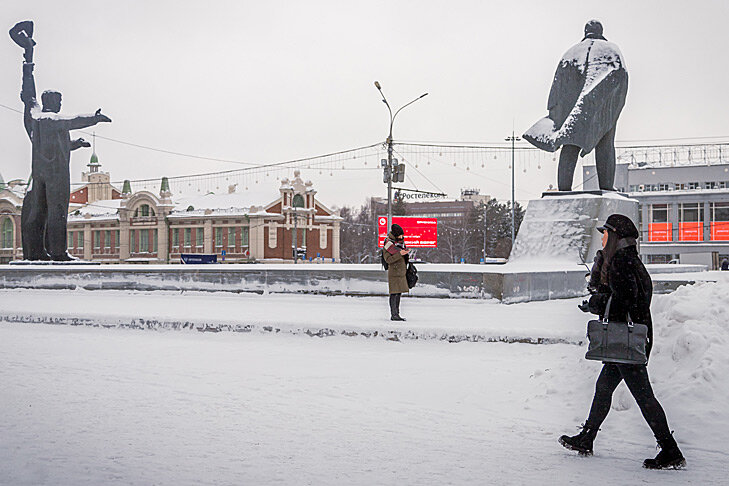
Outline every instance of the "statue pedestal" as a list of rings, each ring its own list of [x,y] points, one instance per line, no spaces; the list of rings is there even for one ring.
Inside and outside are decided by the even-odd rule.
[[[552,264],[559,262],[567,266],[573,265],[591,264],[595,254],[601,247],[601,235],[596,229],[610,214],[617,213],[627,215],[638,227],[639,206],[638,201],[614,192],[591,191],[582,193],[572,192],[553,192],[541,199],[529,201],[525,216],[520,228],[509,260],[510,264],[525,262]]]

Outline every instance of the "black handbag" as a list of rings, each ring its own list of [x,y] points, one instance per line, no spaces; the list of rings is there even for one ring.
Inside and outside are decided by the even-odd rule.
[[[608,300],[603,319],[593,320],[588,322],[587,334],[589,345],[585,358],[591,360],[596,360],[611,363],[646,365],[647,361],[646,349],[648,329],[646,325],[632,322],[628,314],[628,322],[618,322],[608,321],[609,312],[612,299],[612,294]]]
[[[406,278],[409,289],[412,289],[416,284],[418,280],[417,270],[413,263],[408,263],[406,274]]]

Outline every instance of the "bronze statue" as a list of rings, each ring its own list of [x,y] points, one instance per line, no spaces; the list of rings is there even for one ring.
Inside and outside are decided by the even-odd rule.
[[[111,122],[110,118],[102,114],[100,109],[93,115],[64,116],[59,114],[61,107],[61,93],[56,91],[44,91],[41,96],[42,109],[37,101],[34,77],[33,49],[36,43],[33,39],[33,21],[25,21],[17,24],[10,30],[10,36],[24,51],[21,99],[24,104],[24,124],[32,145],[32,159],[31,188],[25,196],[21,216],[21,231],[24,260],[37,260],[71,261],[76,259],[67,253],[67,220],[70,191],[70,180],[69,167],[71,150],[91,145],[82,139],[71,140],[69,131],[89,127],[101,122]]]
[[[575,167],[579,156],[584,156],[594,149],[600,190],[614,191],[615,167],[615,151],[614,142],[616,123],[625,102],[628,84],[628,76],[622,56],[617,46],[604,38],[602,24],[594,19],[585,24],[584,39],[568,50],[561,59],[556,71],[548,99],[549,115],[535,123],[522,137],[538,148],[550,152],[561,149],[558,171],[558,190],[571,191]]]

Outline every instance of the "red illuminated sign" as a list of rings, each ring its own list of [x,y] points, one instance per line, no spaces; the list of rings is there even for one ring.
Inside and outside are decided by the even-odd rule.
[[[672,241],[672,223],[650,223],[649,226],[649,242],[663,242]]]
[[[703,241],[703,227],[701,222],[684,222],[679,224],[679,241]]]
[[[404,216],[393,216],[393,224],[398,224],[403,228],[406,246],[414,248],[437,248],[437,238],[438,234],[437,227],[437,218],[428,218]],[[383,247],[388,232],[387,221],[387,217],[380,216],[378,219],[378,241],[379,247]]]
[[[711,240],[720,241],[725,241],[729,240],[729,222],[718,221],[716,222],[711,222]]]

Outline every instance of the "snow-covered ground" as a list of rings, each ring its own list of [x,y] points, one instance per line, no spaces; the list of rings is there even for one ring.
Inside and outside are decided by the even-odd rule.
[[[596,456],[582,459],[556,443],[559,434],[576,432],[587,413],[600,363],[584,361],[584,345],[460,342],[421,339],[393,341],[338,334],[324,339],[269,332],[232,333],[168,332],[0,322],[0,485],[186,484],[618,484],[726,484],[729,387],[729,282],[702,283],[654,298],[653,309],[657,341],[649,367],[654,387],[689,463],[684,471],[648,471],[641,468],[642,459],[656,455],[652,435],[623,384],[615,394],[613,409],[596,441]],[[0,311],[6,316],[15,312],[96,316],[97,320],[126,318],[134,313],[195,319],[250,321],[259,324],[330,327],[348,321],[363,329],[392,329],[392,323],[384,320],[386,299],[304,296],[234,296],[237,301],[210,294],[12,291],[0,293]],[[576,299],[511,305],[459,300],[410,299],[403,302],[409,328],[427,327],[446,333],[484,328],[495,335],[539,334],[583,338],[586,316],[575,309]]]

